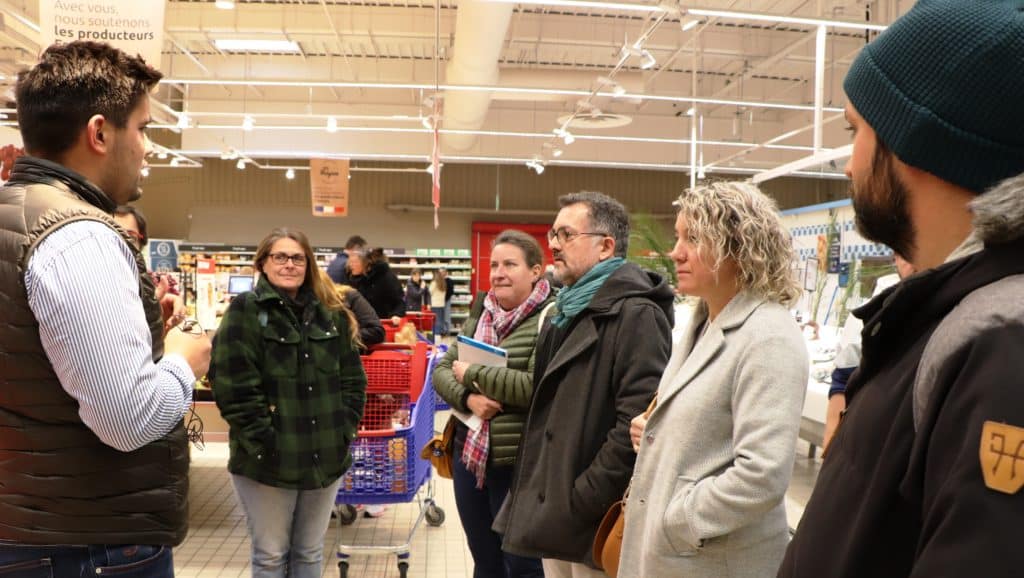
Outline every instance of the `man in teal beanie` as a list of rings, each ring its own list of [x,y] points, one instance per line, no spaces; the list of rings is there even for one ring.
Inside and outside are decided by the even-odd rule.
[[[912,263],[917,273],[854,312],[864,323],[861,366],[846,385],[848,408],[826,454],[816,485],[778,575],[782,577],[1007,577],[1024,575],[1024,551],[1017,538],[1024,515],[1024,281],[1024,53],[1024,0],[922,0],[862,50],[845,79],[846,116],[854,135],[853,153],[846,167],[859,230],[865,237],[887,244]]]

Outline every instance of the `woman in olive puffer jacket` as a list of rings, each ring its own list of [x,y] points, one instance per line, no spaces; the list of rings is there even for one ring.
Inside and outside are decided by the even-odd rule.
[[[542,273],[543,252],[533,236],[510,229],[497,235],[492,246],[490,278],[492,290],[478,295],[469,318],[463,327],[462,335],[505,349],[508,353],[507,367],[491,367],[459,361],[458,344],[453,345],[433,373],[433,382],[438,392],[454,409],[481,417],[484,424],[475,432],[459,421],[456,428],[453,471],[456,502],[475,565],[474,577],[543,577],[540,560],[502,553],[501,537],[490,528],[509,490],[516,453],[533,392],[534,352],[539,328],[554,297]]]

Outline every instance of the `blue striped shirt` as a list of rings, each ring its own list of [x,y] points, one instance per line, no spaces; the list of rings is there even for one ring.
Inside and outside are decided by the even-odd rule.
[[[79,414],[83,422],[104,443],[121,451],[132,451],[164,436],[180,422],[191,403],[195,376],[182,355],[169,354],[154,364],[152,353],[152,337],[144,314],[135,259],[125,241],[107,225],[93,221],[78,221],[66,225],[47,236],[37,247],[28,264],[25,279],[29,305],[38,323],[42,345],[62,386],[80,405]]]

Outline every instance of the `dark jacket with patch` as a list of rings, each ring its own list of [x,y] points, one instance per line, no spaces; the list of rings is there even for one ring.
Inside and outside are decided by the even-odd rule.
[[[861,365],[851,378],[846,393],[849,405],[820,472],[811,497],[778,575],[782,577],[1000,577],[1021,576],[1024,554],[1018,540],[1024,504],[1024,392],[1024,176],[974,200],[975,232],[985,244],[984,250],[913,276],[874,299],[855,313],[865,321]],[[1014,488],[991,488],[986,478],[1003,475]]]
[[[29,306],[24,280],[25,270],[36,246],[57,229],[79,219],[101,222],[116,230],[131,247],[130,240],[109,216],[115,205],[104,193],[76,173],[52,162],[25,156],[16,161],[10,180],[0,191],[0,539],[27,544],[143,544],[178,545],[186,536],[189,454],[182,422],[163,438],[128,453],[106,445],[81,421],[78,404],[62,387],[40,341],[38,324]],[[139,254],[135,253],[144,313],[151,331],[154,363],[163,355],[163,324],[152,281]]]
[[[230,446],[229,471],[270,486],[293,489],[315,489],[325,487],[344,474],[350,464],[349,445],[355,437],[365,402],[366,378],[359,357],[353,345],[346,316],[329,311],[304,288],[300,294],[301,307],[294,307],[262,275],[254,291],[235,296],[224,316],[214,341],[211,368],[214,396],[221,413],[230,426],[229,437]]]
[[[548,321],[538,340],[533,399],[520,443],[512,489],[494,528],[504,534],[503,549],[514,554],[590,563],[591,545],[600,521],[610,505],[621,499],[631,476],[636,457],[628,434],[630,419],[642,413],[652,399],[670,355],[673,293],[661,277],[628,263],[616,270],[565,330],[556,330]]]

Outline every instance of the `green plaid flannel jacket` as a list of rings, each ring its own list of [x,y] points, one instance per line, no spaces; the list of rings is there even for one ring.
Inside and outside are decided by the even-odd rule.
[[[349,445],[355,437],[365,404],[366,377],[357,351],[352,344],[347,317],[329,311],[311,296],[300,320],[267,279],[261,278],[254,291],[236,296],[225,313],[213,343],[211,378],[216,404],[230,427],[229,471],[275,487],[294,489],[322,489],[345,473],[350,464]]]

